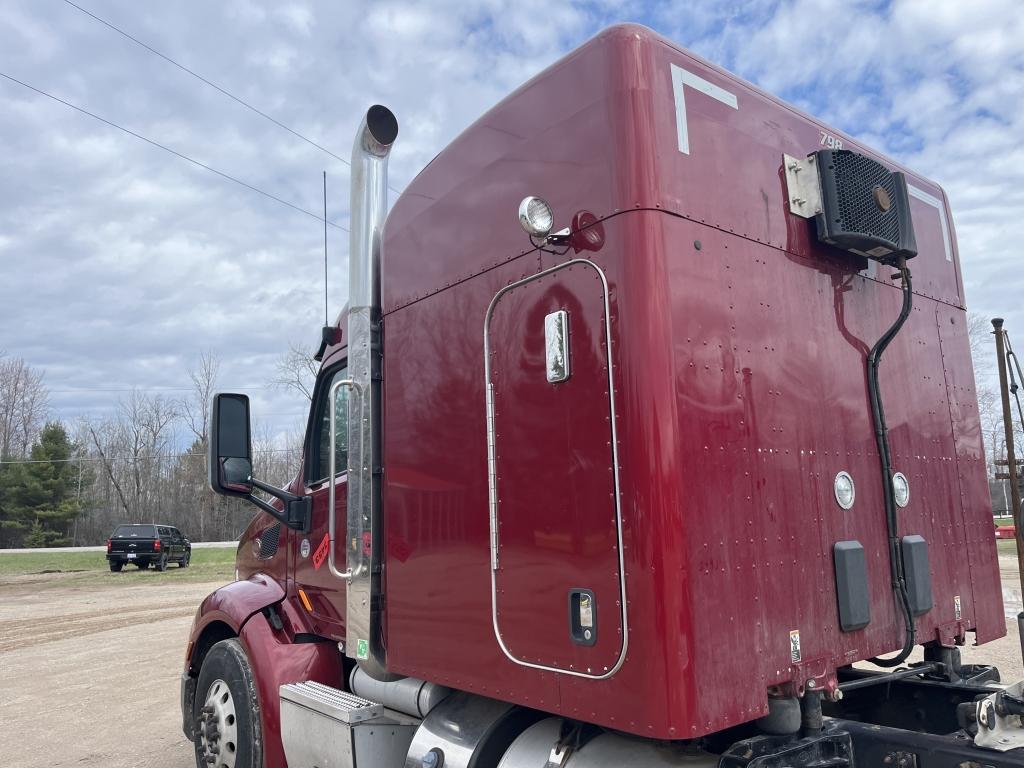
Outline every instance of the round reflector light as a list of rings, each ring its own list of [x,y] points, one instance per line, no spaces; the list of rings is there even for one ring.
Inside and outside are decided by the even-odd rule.
[[[533,237],[544,237],[549,234],[553,226],[553,216],[552,209],[543,199],[533,196],[525,197],[519,207],[519,221],[524,230]]]
[[[906,507],[909,502],[910,495],[909,482],[903,473],[898,472],[893,475],[892,480],[894,492],[895,500],[898,506],[902,507]]]
[[[851,475],[845,471],[841,471],[835,476],[834,485],[834,492],[835,498],[840,507],[844,509],[851,509],[855,500],[855,486]]]

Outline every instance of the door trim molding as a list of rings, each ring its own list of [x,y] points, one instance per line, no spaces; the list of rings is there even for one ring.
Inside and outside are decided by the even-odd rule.
[[[563,263],[512,283],[499,290],[491,300],[485,316],[483,332],[488,470],[490,565],[492,622],[496,639],[504,655],[513,662],[525,667],[594,680],[609,679],[623,666],[628,650],[629,632],[623,540],[623,527],[621,507],[617,429],[612,357],[611,316],[608,281],[602,269],[589,259],[572,259]],[[515,657],[508,649],[501,635],[498,620],[496,575],[499,568],[498,549],[498,508],[493,387],[491,381],[491,352],[489,340],[489,326],[497,303],[505,294],[518,287],[575,265],[593,268],[600,280],[603,292],[606,360],[610,417],[610,434],[614,492],[622,639],[618,656],[614,664],[604,672],[597,674],[530,662]]]

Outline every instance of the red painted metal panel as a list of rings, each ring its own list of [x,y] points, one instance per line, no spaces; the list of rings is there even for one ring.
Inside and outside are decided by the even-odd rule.
[[[443,682],[454,687],[550,710],[558,709],[557,675],[522,668],[503,657],[492,626],[483,347],[484,316],[491,298],[508,283],[532,273],[535,259],[525,272],[508,268],[411,305],[406,311],[385,318],[384,497],[389,667],[400,673]]]
[[[285,596],[283,584],[268,575],[257,573],[244,580],[232,582],[219,588],[207,596],[200,605],[193,625],[190,638],[193,642],[207,625],[216,621],[225,623],[236,633],[253,614],[279,601]]]
[[[297,544],[292,548],[293,567],[291,576],[294,582],[289,585],[289,594],[294,596],[299,588],[303,589],[313,607],[310,617],[312,632],[341,641],[345,636],[346,596],[346,584],[331,574],[327,559],[320,560],[314,556],[318,548],[328,539],[329,527],[328,509],[329,499],[329,482],[324,482],[304,491],[312,497],[312,525],[308,534],[292,534]],[[342,572],[345,568],[346,536],[347,482],[343,475],[336,479],[336,525],[339,536],[336,555],[339,559],[336,564]],[[307,556],[302,556],[302,539],[308,542]]]
[[[263,768],[288,768],[280,733],[280,687],[284,684],[311,680],[342,689],[346,687],[342,659],[333,643],[292,643],[289,635],[300,626],[304,626],[302,617],[298,615],[301,609],[286,601],[280,605],[286,625],[284,630],[274,630],[262,615],[255,616],[242,627],[240,639],[252,666],[260,707],[263,738]]]
[[[495,575],[495,629],[508,655],[519,661],[598,677],[616,667],[623,648],[616,485],[611,426],[612,403],[609,395],[604,281],[597,267],[579,262],[519,285],[496,298],[487,327],[490,356],[495,461],[497,560]],[[568,313],[570,378],[556,383],[547,381],[545,316],[560,310]],[[594,645],[581,645],[570,636],[570,590],[593,591],[596,636]]]
[[[764,714],[769,686],[832,680],[836,667],[901,647],[903,633],[890,587],[881,481],[865,382],[865,353],[899,312],[900,293],[884,273],[817,243],[811,223],[788,213],[781,154],[804,156],[820,146],[822,131],[858,150],[857,144],[636,26],[613,28],[505,100],[443,152],[399,199],[389,219],[384,241],[384,497],[389,665],[396,671],[636,733],[668,739],[699,735]],[[488,302],[504,286],[572,257],[532,251],[515,220],[517,202],[530,193],[550,200],[560,227],[585,208],[602,219],[607,243],[591,257],[608,276],[612,309],[612,373],[616,398],[630,643],[621,671],[601,682],[521,667],[503,656],[494,634],[491,613],[483,331]],[[955,243],[942,190],[911,172],[912,208],[921,254],[913,260],[916,311],[883,358],[881,380],[896,465],[911,481],[911,501],[899,514],[901,534],[921,534],[928,541],[936,607],[916,620],[919,638],[949,642],[971,628],[982,641],[1005,633],[971,379]],[[848,538],[860,541],[868,556],[871,623],[861,631],[839,631],[831,546]],[[567,467],[576,446],[591,449],[595,436],[575,428],[558,441],[530,440],[532,409],[520,408],[515,453],[537,466],[546,457]],[[680,152],[672,64],[735,96],[736,107],[683,85],[689,153]],[[839,469],[852,473],[858,493],[853,510],[841,510],[833,499],[832,480]],[[576,563],[550,578],[568,582],[584,565]],[[800,658],[793,659],[792,631],[800,632]],[[518,534],[525,543],[534,518]]]
[[[936,323],[940,337],[949,413],[954,438],[960,521],[965,541],[970,575],[972,597],[969,609],[965,606],[965,624],[977,627],[976,640],[981,643],[1003,636],[1005,631],[998,557],[992,532],[991,503],[988,484],[966,318],[964,313],[940,304],[936,311]],[[951,600],[948,591],[940,599]]]

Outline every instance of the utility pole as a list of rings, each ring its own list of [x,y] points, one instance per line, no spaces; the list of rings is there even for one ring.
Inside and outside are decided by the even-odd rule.
[[[1024,595],[1024,526],[1022,528],[1020,491],[1017,479],[1017,469],[1014,446],[1014,432],[1011,414],[1004,339],[1003,318],[992,318],[992,323],[996,340],[996,347],[1007,456],[1007,466],[1012,508],[1012,515],[1014,523],[1019,577],[1021,582],[1022,595]],[[1024,658],[1024,610],[1016,615],[1020,637],[1022,658]]]

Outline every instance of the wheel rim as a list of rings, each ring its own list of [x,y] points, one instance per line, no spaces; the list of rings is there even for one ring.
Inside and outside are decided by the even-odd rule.
[[[199,745],[200,755],[206,764],[215,768],[234,768],[237,754],[237,721],[235,703],[228,684],[221,679],[217,679],[209,687],[199,719]]]

